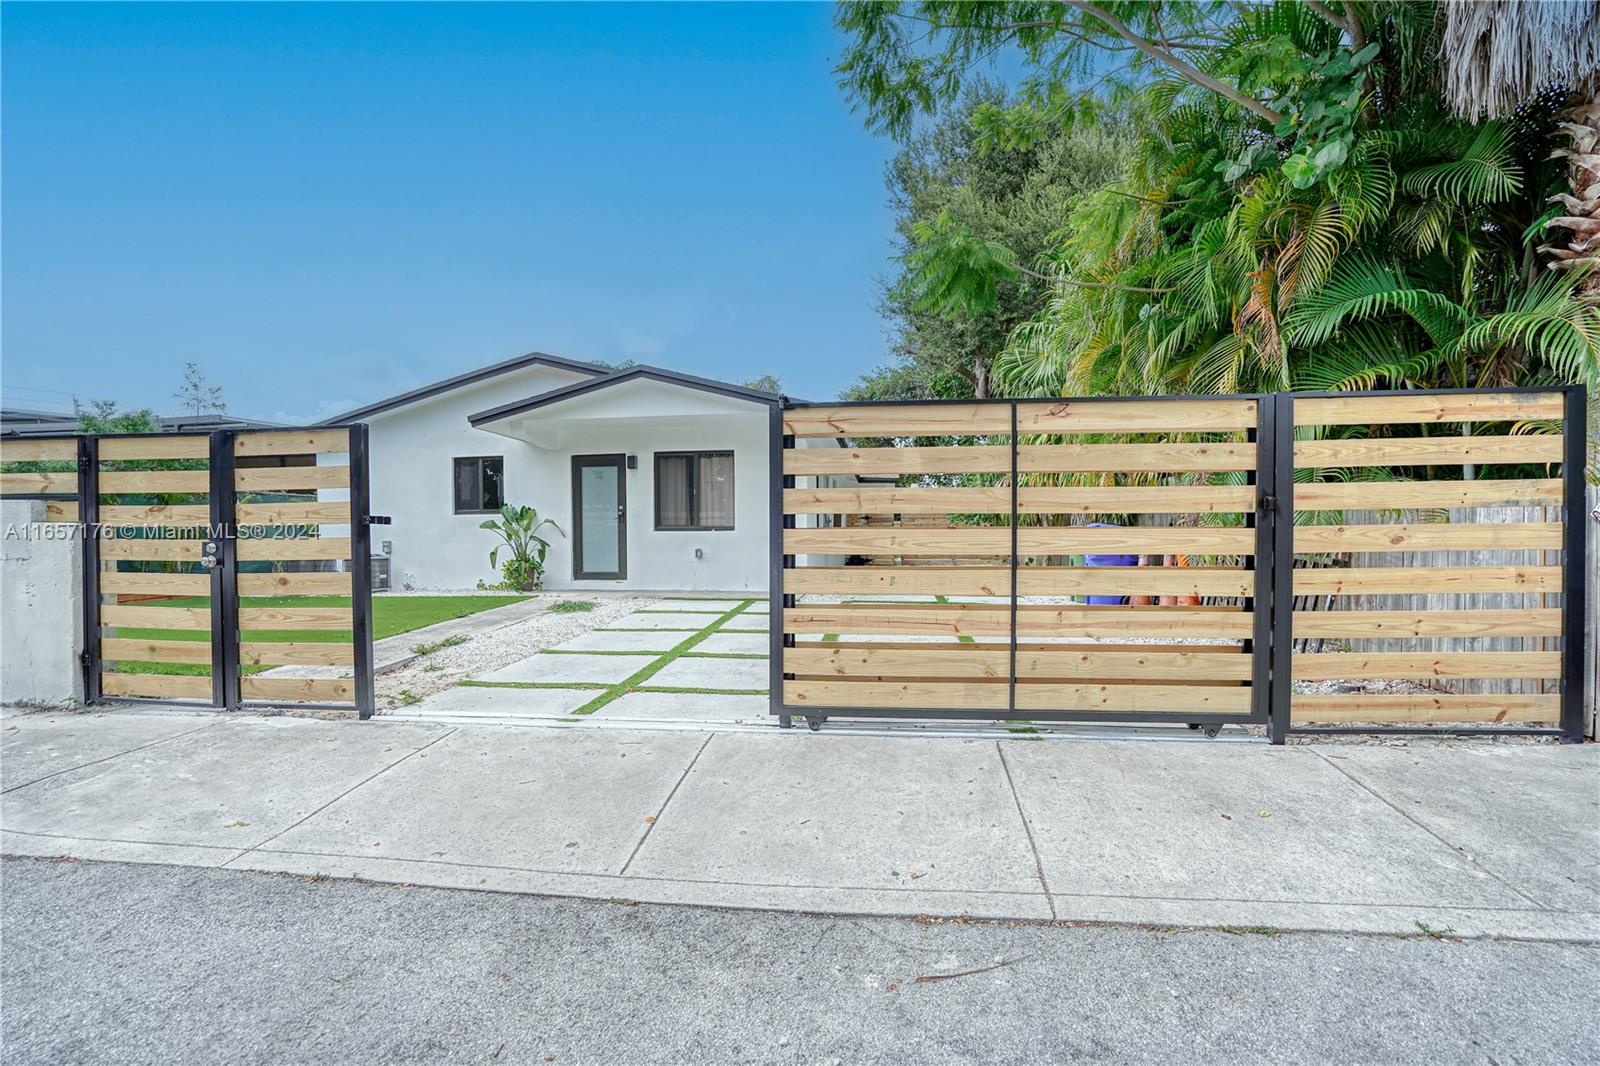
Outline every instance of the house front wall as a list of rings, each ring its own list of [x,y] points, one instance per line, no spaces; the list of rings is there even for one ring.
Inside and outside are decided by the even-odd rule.
[[[534,367],[370,417],[371,512],[392,516],[392,525],[374,528],[374,546],[390,541],[392,582],[396,588],[462,588],[500,580],[487,559],[498,538],[478,525],[489,516],[453,514],[453,460],[458,457],[503,456],[507,503],[530,504],[560,527],[560,534],[550,529],[545,588],[766,592],[768,559],[768,406],[657,383],[603,390],[519,420],[513,436],[471,427],[469,415],[583,379],[581,375]],[[636,468],[626,470],[626,577],[621,580],[579,580],[574,573],[573,457],[583,455],[635,456]],[[730,530],[656,530],[655,525],[655,456],[656,452],[730,450],[734,457],[734,528]]]

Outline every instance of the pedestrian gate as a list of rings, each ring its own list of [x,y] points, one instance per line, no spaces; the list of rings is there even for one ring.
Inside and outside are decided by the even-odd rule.
[[[1186,723],[1211,732],[1226,723],[1260,723],[1278,743],[1290,731],[1362,723],[1414,731],[1437,728],[1559,733],[1572,740],[1581,733],[1583,601],[1583,389],[815,404],[783,402],[772,411],[772,711],[784,725],[800,714],[815,728],[830,716]],[[1479,601],[1370,609],[1365,598],[1382,592],[1510,593],[1530,600],[1486,609]],[[1450,690],[1462,678],[1535,679],[1536,693],[1488,697]],[[1549,507],[1554,520],[1496,521],[1469,509],[1506,505]],[[1482,639],[1512,642],[1517,650],[1454,650]],[[1348,686],[1341,692],[1294,691],[1295,680]],[[1408,651],[1370,651],[1378,641],[1403,641]],[[1402,682],[1395,694],[1371,691],[1384,678]],[[1421,567],[1410,552],[1445,552]]]
[[[366,426],[10,439],[0,444],[6,495],[46,495],[50,520],[78,522],[83,535],[84,665],[86,699],[109,697],[234,708],[261,703],[353,707],[368,718],[374,706]]]

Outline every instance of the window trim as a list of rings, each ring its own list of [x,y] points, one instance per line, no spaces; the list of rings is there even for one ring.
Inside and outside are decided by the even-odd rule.
[[[458,507],[456,478],[459,465],[464,462],[477,463],[479,475],[478,494],[482,503],[483,477],[483,463],[492,460],[500,462],[502,497],[504,503],[504,455],[453,456],[451,470],[451,491],[453,514],[460,515],[492,515],[501,513],[499,508],[462,509]]]
[[[654,529],[658,532],[684,532],[735,531],[735,520],[731,519],[728,524],[707,525],[698,523],[700,512],[698,493],[699,459],[711,456],[727,456],[730,461],[730,469],[735,472],[730,501],[730,516],[736,515],[737,488],[735,451],[730,448],[713,449],[658,451],[654,453],[653,464],[653,509]],[[668,458],[691,458],[697,461],[689,465],[690,505],[697,523],[688,525],[662,525],[662,460]]]

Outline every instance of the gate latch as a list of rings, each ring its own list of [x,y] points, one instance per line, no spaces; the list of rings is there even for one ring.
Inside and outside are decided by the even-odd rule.
[[[202,553],[198,561],[201,566],[208,570],[215,568],[218,564],[218,552],[219,548],[217,540],[207,540],[202,547]]]
[[[391,516],[383,515],[368,515],[365,519],[366,525],[387,525],[392,524],[392,520]]]

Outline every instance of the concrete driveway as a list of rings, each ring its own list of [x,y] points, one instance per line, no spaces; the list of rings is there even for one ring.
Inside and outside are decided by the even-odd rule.
[[[374,720],[366,723],[164,712],[7,715],[0,719],[0,848],[9,853],[264,870],[452,887],[769,909],[1403,933],[1448,929],[1460,934],[1600,941],[1600,747],[1537,744],[1289,745],[1148,742],[1064,743],[766,732],[532,729]]]

